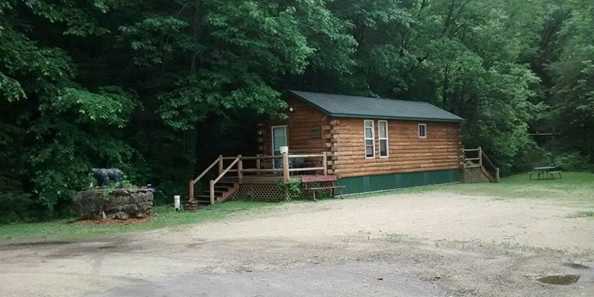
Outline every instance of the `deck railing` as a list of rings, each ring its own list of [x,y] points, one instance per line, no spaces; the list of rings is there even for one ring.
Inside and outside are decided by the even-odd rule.
[[[284,181],[289,181],[290,177],[295,174],[311,172],[318,172],[324,175],[328,175],[328,159],[326,151],[318,154],[291,154],[285,153],[274,156],[270,155],[242,156],[239,161],[241,165],[241,169],[233,169],[228,172],[238,172],[240,176],[247,174],[255,175],[276,174],[282,175]],[[275,168],[275,160],[281,160],[279,167]],[[222,160],[230,160],[235,157],[223,157]]]
[[[303,173],[314,173],[318,172],[324,175],[328,175],[328,157],[326,151],[318,154],[293,154],[283,153],[279,155],[234,156],[230,157],[225,157],[221,155],[212,163],[196,178],[190,181],[189,185],[188,196],[190,201],[194,202],[194,191],[196,184],[210,172],[216,165],[218,168],[218,175],[213,179],[209,181],[210,204],[215,204],[215,185],[222,180],[226,176],[235,172],[238,181],[241,183],[245,175],[280,175],[285,183],[289,182],[292,175],[299,175]],[[280,166],[275,169],[275,160],[281,160]],[[228,165],[224,163],[231,161]]]

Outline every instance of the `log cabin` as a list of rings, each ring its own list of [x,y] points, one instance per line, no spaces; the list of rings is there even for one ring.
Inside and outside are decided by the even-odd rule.
[[[342,194],[349,194],[378,191],[414,186],[460,181],[465,164],[461,133],[462,118],[426,102],[398,100],[296,91],[289,91],[286,96],[287,109],[286,118],[266,121],[260,124],[257,133],[259,154],[255,156],[220,156],[199,176],[191,181],[189,187],[189,207],[197,207],[201,204],[211,204],[235,197],[249,197],[267,200],[286,199],[288,194],[280,185],[299,181],[305,191],[309,189],[340,189]],[[206,190],[202,194],[194,195],[194,189],[199,180],[214,168],[219,168],[215,178],[211,179]],[[307,187],[310,183],[317,187]],[[332,186],[324,187],[329,182]]]

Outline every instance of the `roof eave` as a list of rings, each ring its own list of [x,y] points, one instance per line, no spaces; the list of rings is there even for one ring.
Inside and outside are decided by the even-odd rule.
[[[298,94],[298,91],[290,90],[288,91],[294,96],[310,106],[329,116],[333,117],[352,118],[390,119],[395,120],[416,121],[439,122],[460,123],[464,122],[464,118],[453,119],[433,118],[411,117],[382,116],[376,115],[353,114],[343,113],[333,113],[318,105],[311,101],[307,98]]]
[[[296,98],[301,100],[308,105],[327,115],[331,116],[332,113],[329,111],[311,101],[307,98],[300,95],[293,90],[289,90],[290,93]]]
[[[389,119],[393,120],[416,121],[439,122],[443,122],[460,123],[464,121],[464,118],[456,119],[432,118],[414,117],[383,116],[375,115],[355,114],[333,113],[326,112],[328,115],[333,117],[350,118],[356,118],[379,119]]]

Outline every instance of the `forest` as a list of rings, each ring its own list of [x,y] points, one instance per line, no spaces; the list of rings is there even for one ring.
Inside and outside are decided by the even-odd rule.
[[[554,162],[572,170],[591,170],[594,163],[594,3],[590,0],[164,0],[1,0],[0,11],[0,221],[36,220],[67,215],[73,192],[89,187],[91,167],[120,167],[132,183],[156,185],[161,196],[183,192],[188,179],[215,155],[239,148],[249,150],[252,128],[261,118],[282,116],[286,107],[282,100],[284,92],[290,89],[427,101],[462,116],[464,145],[468,147],[482,146],[506,174],[521,171],[538,162]]]

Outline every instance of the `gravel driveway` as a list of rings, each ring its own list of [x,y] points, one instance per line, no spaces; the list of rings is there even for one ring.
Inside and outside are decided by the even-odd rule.
[[[0,245],[0,297],[139,296],[428,296],[594,296],[594,219],[574,216],[579,209],[550,200],[500,200],[493,197],[469,197],[446,192],[434,192],[385,195],[365,198],[325,201],[314,203],[289,203],[265,212],[242,214],[220,221],[86,242],[49,242],[42,244]],[[579,278],[576,283],[556,285],[539,282],[538,278],[552,275],[570,275]]]

